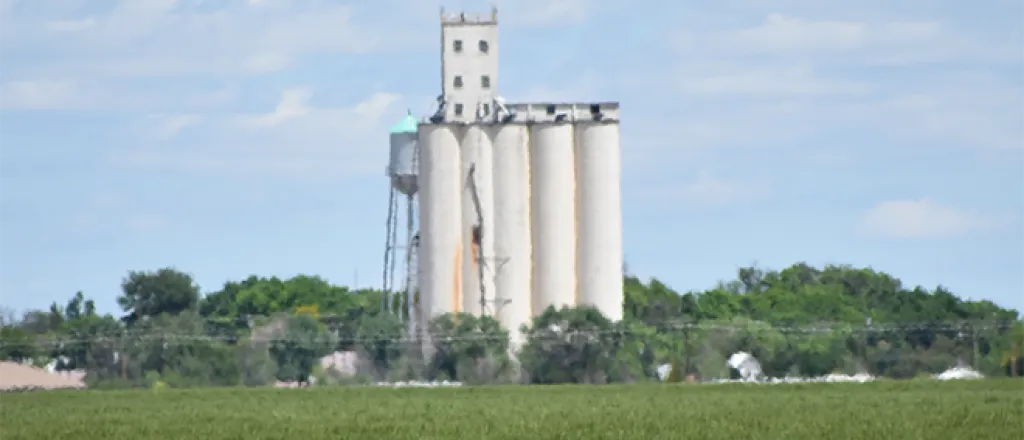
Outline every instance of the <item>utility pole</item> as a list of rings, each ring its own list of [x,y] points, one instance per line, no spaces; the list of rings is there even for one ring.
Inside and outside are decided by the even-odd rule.
[[[867,373],[873,375],[874,373],[873,369],[870,364],[867,353],[868,347],[868,341],[871,323],[872,323],[871,317],[865,313],[865,325],[862,340],[861,354],[865,369],[867,370]]]
[[[125,345],[125,336],[122,332],[119,343],[118,356],[121,366],[121,379],[124,380],[126,379],[126,368]]]
[[[1011,347],[1009,359],[1008,358],[1009,366],[1009,377],[1014,378],[1019,371],[1017,370],[1018,364],[1018,360],[1020,353],[1020,341],[1014,341]]]
[[[972,348],[972,367],[975,371],[979,371],[979,362],[980,356],[978,332],[978,327],[976,323],[972,323],[971,326]]]
[[[683,377],[689,374],[690,370],[691,356],[692,355],[691,344],[692,322],[686,322],[683,329],[684,333],[684,345],[683,349],[684,359],[683,371],[681,372]]]

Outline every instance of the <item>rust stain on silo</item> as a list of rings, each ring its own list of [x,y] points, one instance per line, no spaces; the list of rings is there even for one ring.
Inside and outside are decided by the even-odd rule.
[[[461,299],[462,295],[461,288],[462,275],[461,271],[463,247],[461,241],[457,248],[454,260],[453,281],[452,299],[453,303],[452,309],[454,313],[460,313],[462,310],[462,303]]]

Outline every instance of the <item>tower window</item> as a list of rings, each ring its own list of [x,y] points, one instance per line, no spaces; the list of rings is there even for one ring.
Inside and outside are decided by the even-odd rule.
[[[554,105],[547,105],[546,108],[546,114],[549,115],[554,115],[556,111],[556,106]]]
[[[481,78],[481,87],[485,89],[489,89],[491,87],[491,83],[490,78],[488,75],[482,75]]]
[[[463,87],[463,80],[461,76],[455,76],[453,82],[454,87],[459,88]]]
[[[454,106],[454,114],[457,116],[462,116],[463,114],[463,104],[457,102]]]
[[[454,40],[453,43],[453,48],[454,52],[459,53],[463,52],[463,41],[461,40]]]
[[[486,103],[485,102],[482,106],[482,110],[483,116],[485,116],[490,115],[491,111],[490,110],[490,105]]]
[[[480,40],[478,44],[480,52],[484,53],[488,53],[489,49],[489,43],[485,40]]]

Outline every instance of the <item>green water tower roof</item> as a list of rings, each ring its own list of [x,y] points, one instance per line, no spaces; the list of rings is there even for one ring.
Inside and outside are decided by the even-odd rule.
[[[416,118],[412,115],[410,110],[407,116],[400,121],[390,129],[390,133],[417,133],[418,122]]]

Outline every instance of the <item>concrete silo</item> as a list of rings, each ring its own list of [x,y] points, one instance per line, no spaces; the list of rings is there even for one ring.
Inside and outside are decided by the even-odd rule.
[[[590,305],[596,307],[608,318],[615,321],[621,320],[623,313],[623,243],[622,239],[620,138],[617,103],[589,104],[588,115],[580,115],[575,128],[576,144],[577,250],[577,279],[579,291],[578,301],[580,305]]]
[[[494,125],[493,150],[494,226],[495,308],[498,319],[509,331],[511,340],[515,345],[520,339],[519,326],[529,323],[532,316],[531,304],[532,238],[531,233],[529,129],[525,123],[512,122]]]
[[[442,314],[460,311],[462,303],[461,293],[462,285],[461,261],[462,257],[461,222],[461,197],[459,126],[445,123],[419,124],[418,130],[419,144],[419,207],[420,239],[418,252],[420,301],[424,306],[426,320]]]
[[[462,311],[479,315],[493,315],[491,308],[494,296],[494,275],[492,262],[494,254],[494,239],[492,142],[489,133],[489,126],[485,124],[470,124],[463,129],[461,141],[461,172],[462,256]]]
[[[568,109],[551,104],[538,104],[544,112],[533,116],[534,121],[530,133],[532,242],[533,258],[533,314],[539,314],[549,306],[559,307],[575,305],[576,279],[576,218],[574,144],[573,127]]]
[[[467,312],[486,315],[493,297],[493,228],[492,151],[487,122],[492,121],[497,89],[497,25],[496,10],[489,14],[477,16],[441,13],[441,93],[437,98],[437,109],[420,128],[421,155],[420,160],[420,289],[429,304],[429,318],[445,313]]]
[[[413,137],[407,130],[392,135],[393,164],[388,169],[396,192],[419,195],[418,281],[422,319],[458,312],[495,316],[511,334],[514,347],[521,342],[518,329],[549,306],[591,305],[613,320],[622,319],[622,201],[618,103],[507,103],[498,94],[497,16],[495,11],[486,16],[441,13],[441,90],[434,113],[426,117]],[[418,155],[409,156],[405,144],[418,144]],[[407,172],[410,157],[419,173]]]

